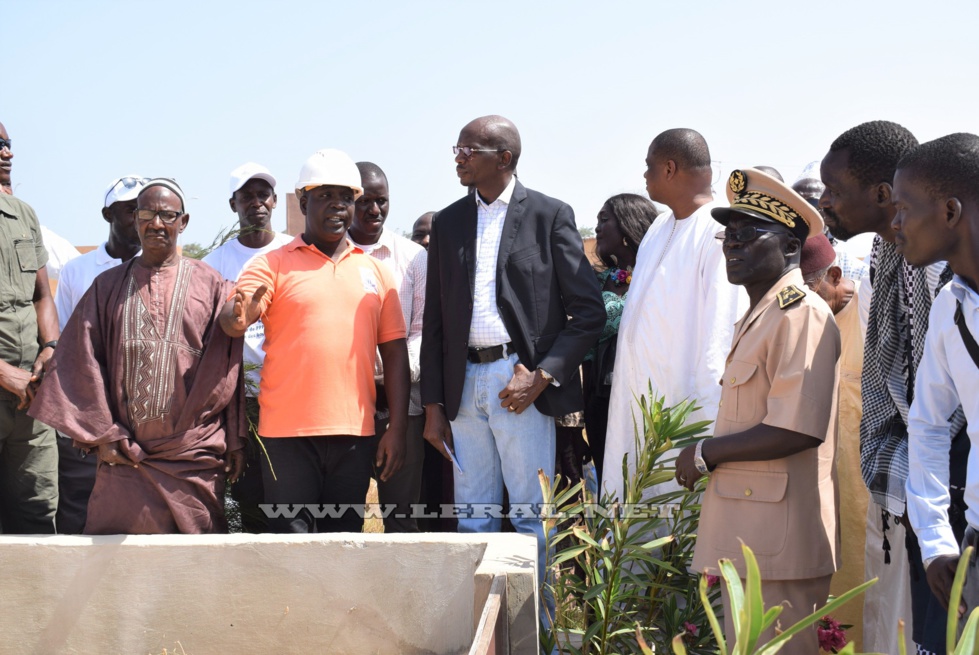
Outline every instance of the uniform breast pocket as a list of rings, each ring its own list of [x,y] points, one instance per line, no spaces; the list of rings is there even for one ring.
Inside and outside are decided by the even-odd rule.
[[[759,403],[764,400],[757,397],[757,393],[748,382],[752,380],[757,373],[757,365],[741,361],[732,361],[725,371],[723,382],[724,414],[727,419],[737,423],[757,422],[759,418],[756,414]],[[732,407],[726,403],[733,403]]]
[[[17,300],[29,299],[33,296],[38,265],[35,248],[35,243],[33,239],[15,240],[13,244],[16,257],[16,263],[17,267],[14,272],[19,271],[19,275],[15,274],[10,281],[10,291],[14,295],[11,297]]]
[[[775,555],[783,550],[787,536],[788,504],[785,499],[789,473],[774,471],[760,471],[719,467],[712,475],[711,483],[714,487],[714,495],[720,511],[715,513],[728,523],[723,529],[714,531],[715,547],[726,552],[740,553],[740,540],[744,541],[758,556]]]
[[[36,272],[38,269],[34,239],[20,240],[14,242],[14,246],[19,266],[21,272]]]

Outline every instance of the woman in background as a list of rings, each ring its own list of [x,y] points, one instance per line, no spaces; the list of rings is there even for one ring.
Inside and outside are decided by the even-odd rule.
[[[652,202],[643,196],[632,194],[620,194],[609,198],[598,213],[596,229],[596,253],[602,264],[595,269],[600,283],[607,316],[606,324],[597,344],[586,357],[583,366],[584,419],[589,451],[595,466],[599,490],[601,485],[611,387],[619,324],[625,304],[640,243],[658,213]]]

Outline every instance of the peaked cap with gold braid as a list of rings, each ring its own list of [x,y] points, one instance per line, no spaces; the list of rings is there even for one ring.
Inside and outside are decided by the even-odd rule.
[[[818,211],[801,196],[784,183],[754,168],[732,171],[727,184],[727,197],[731,207],[712,209],[711,214],[714,219],[723,225],[727,225],[732,215],[736,213],[765,221],[783,224],[803,242],[811,235],[823,233],[823,221]]]

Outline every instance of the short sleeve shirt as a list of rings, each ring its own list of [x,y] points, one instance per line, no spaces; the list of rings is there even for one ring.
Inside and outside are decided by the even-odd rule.
[[[837,365],[841,349],[840,334],[830,309],[822,299],[806,289],[799,269],[793,269],[781,279],[735,327],[734,343],[726,361],[714,438],[740,433],[761,423],[806,435],[822,442],[819,446],[777,460],[722,463],[712,472],[704,498],[693,567],[699,571],[709,569],[716,573],[718,558],[732,558],[742,572],[741,540],[754,550],[763,579],[781,580],[812,578],[834,573],[838,563],[836,452],[838,372]],[[781,307],[777,293],[791,286],[805,296]]]
[[[7,363],[26,370],[31,368],[38,351],[37,319],[33,303],[36,276],[39,269],[47,264],[48,258],[37,218],[32,208],[21,200],[9,195],[0,195],[0,274],[4,275],[0,286],[0,357]]]
[[[376,392],[373,373],[377,344],[405,338],[406,328],[395,282],[388,266],[352,246],[335,261],[304,241],[299,235],[289,244],[255,259],[240,276],[237,287],[249,297],[262,283],[269,288],[262,301],[262,320],[265,326],[265,356],[259,391],[260,416],[259,433],[262,437],[326,436],[333,435],[373,436]]]

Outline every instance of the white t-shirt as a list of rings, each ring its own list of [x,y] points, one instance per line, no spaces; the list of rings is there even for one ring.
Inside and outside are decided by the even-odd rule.
[[[226,279],[233,282],[237,280],[241,273],[253,258],[279,248],[291,242],[294,237],[276,232],[270,245],[255,249],[244,246],[237,239],[229,241],[216,248],[203,259]],[[246,396],[257,397],[260,380],[260,369],[264,361],[265,354],[263,349],[264,339],[264,325],[262,321],[256,321],[245,332],[243,361],[256,367],[248,366],[250,370],[246,370]]]
[[[40,226],[43,241],[49,257],[46,269],[50,280],[58,280],[60,276],[61,271],[68,262],[82,255],[70,242],[44,226]]]
[[[60,279],[55,294],[54,300],[58,315],[60,329],[63,331],[70,316],[82,297],[92,284],[97,276],[103,272],[121,264],[122,260],[110,257],[106,249],[106,242],[96,249],[72,259],[65,263],[60,273]]]

